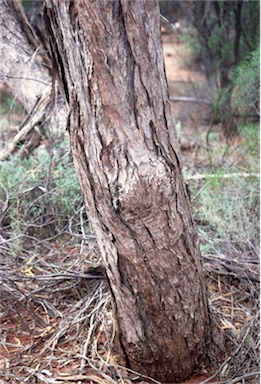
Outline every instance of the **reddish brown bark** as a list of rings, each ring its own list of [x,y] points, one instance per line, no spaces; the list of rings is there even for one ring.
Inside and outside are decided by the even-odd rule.
[[[198,246],[198,238],[179,164],[177,142],[169,105],[161,44],[158,7],[155,1],[96,1],[58,2],[54,0],[46,0],[46,16],[54,56],[70,109],[69,125],[72,150],[75,164],[92,223],[103,258],[113,298],[118,328],[117,336],[118,350],[125,363],[133,369],[162,381],[177,381],[187,378],[206,361],[208,354],[208,343],[212,342],[216,330],[211,321]]]

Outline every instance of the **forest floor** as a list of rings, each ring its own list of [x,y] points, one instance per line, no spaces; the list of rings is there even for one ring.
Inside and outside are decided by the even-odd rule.
[[[48,383],[52,384],[67,383],[92,383],[105,384],[128,383],[154,383],[156,381],[120,367],[112,347],[115,330],[109,291],[102,274],[86,275],[89,267],[99,265],[100,260],[91,231],[84,229],[88,220],[80,203],[76,214],[81,224],[71,218],[67,229],[56,234],[41,232],[39,237],[30,231],[32,226],[26,225],[26,233],[18,232],[23,226],[22,217],[13,216],[12,233],[6,236],[3,227],[0,232],[1,296],[0,383]],[[211,369],[207,368],[183,384],[230,383],[258,383],[259,361],[259,263],[257,258],[259,241],[258,235],[248,234],[248,239],[235,241],[231,228],[230,238],[222,239],[230,229],[229,222],[239,218],[233,214],[224,224],[210,220],[216,218],[217,211],[228,212],[235,197],[242,189],[241,198],[252,187],[235,184],[231,169],[242,179],[250,170],[241,136],[236,138],[228,144],[219,125],[211,126],[211,102],[214,90],[209,85],[200,64],[192,59],[193,53],[178,36],[171,34],[163,35],[165,63],[172,109],[180,145],[184,175],[191,191],[191,198],[196,222],[199,228],[202,256],[206,278],[208,282],[210,305],[218,319],[229,347],[223,361]],[[18,195],[17,191],[5,191],[5,197],[0,197],[3,203],[2,214],[9,203],[14,206],[12,198],[20,204],[22,194],[33,194],[34,201],[39,201],[44,186],[35,184]],[[15,128],[20,121],[16,114],[12,114],[10,122],[2,112],[1,139],[7,143],[10,133],[10,124]],[[218,206],[217,194],[220,198],[228,192],[229,206]],[[33,170],[35,181],[40,175],[44,181],[43,166],[36,165]],[[258,232],[258,222],[248,221],[247,231]],[[241,216],[245,214],[243,202],[237,209]],[[210,175],[218,168],[224,171]],[[256,196],[254,184],[251,196]],[[179,97],[194,98],[180,101]],[[255,210],[258,203],[258,199],[253,202]],[[2,163],[2,175],[5,168]],[[244,226],[242,233],[247,232]]]

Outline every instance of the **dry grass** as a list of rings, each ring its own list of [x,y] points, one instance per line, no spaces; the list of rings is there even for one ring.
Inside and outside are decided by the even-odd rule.
[[[220,321],[220,325],[226,337],[228,344],[228,350],[225,360],[216,372],[207,380],[203,383],[208,383],[214,377],[218,383],[233,383],[246,382],[246,379],[253,379],[257,380],[259,373],[259,317],[260,313],[259,304],[259,267],[256,263],[248,262],[242,263],[219,256],[204,256],[204,268],[207,276],[210,296],[210,303],[213,311],[217,314]]]
[[[104,277],[100,275],[91,275],[76,268],[82,264],[83,257],[80,247],[73,249],[52,247],[49,243],[50,252],[38,256],[29,262],[22,258],[15,264],[2,269],[0,290],[1,296],[1,321],[2,325],[1,344],[0,376],[4,382],[21,383],[29,382],[56,383],[71,381],[95,380],[93,375],[98,375],[96,381],[102,380],[107,371],[107,366],[111,356],[111,350],[114,333],[114,326],[110,301],[110,294]]]
[[[86,273],[89,264],[100,263],[93,249],[66,246],[62,247],[52,243],[46,243],[46,251],[29,260],[22,256],[13,263],[3,263],[1,267],[1,283],[0,288],[1,308],[0,377],[3,383],[112,383],[138,381],[150,381],[117,365],[117,356],[112,349],[115,329],[110,296],[105,279],[101,275],[95,276]],[[259,279],[258,264],[249,262],[242,264],[230,261],[220,256],[204,256],[204,265],[209,287],[211,309],[220,319],[220,325],[228,341],[229,348],[223,364],[211,377],[219,383],[228,383],[247,382],[257,376],[259,364]],[[2,239],[0,245],[2,255],[11,260],[6,248],[6,241]]]

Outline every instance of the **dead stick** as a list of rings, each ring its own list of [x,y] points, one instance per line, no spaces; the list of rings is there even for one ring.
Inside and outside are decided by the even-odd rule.
[[[212,102],[206,99],[202,98],[191,97],[181,96],[170,96],[169,99],[170,101],[177,102],[184,102],[201,103],[206,104],[211,106],[212,104]]]
[[[219,174],[221,175],[213,174],[204,174],[206,175],[201,174],[197,174],[190,176],[185,177],[186,180],[200,180],[210,178],[224,178],[243,177],[245,178],[250,177],[260,177],[260,175],[256,173],[233,173],[229,174]]]
[[[52,90],[51,86],[48,86],[37,103],[32,114],[32,117],[27,124],[25,124],[22,128],[14,137],[11,142],[5,150],[1,153],[0,154],[0,160],[5,160],[14,152],[17,145],[38,123],[42,120],[45,113],[48,105],[51,100],[51,90]]]

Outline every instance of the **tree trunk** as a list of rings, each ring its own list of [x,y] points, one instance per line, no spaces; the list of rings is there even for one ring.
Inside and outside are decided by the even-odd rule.
[[[104,263],[113,299],[118,327],[117,333],[118,351],[125,364],[135,370],[164,382],[179,381],[188,377],[206,361],[211,343],[217,330],[210,317],[196,231],[192,218],[190,206],[179,164],[177,142],[169,105],[161,43],[158,7],[156,1],[89,1],[61,2],[54,0],[45,0],[45,13],[52,44],[52,49],[70,109],[69,126],[72,151],[77,172]]]
[[[22,158],[41,143],[41,131],[46,138],[46,133],[43,128],[48,118],[49,132],[64,131],[67,113],[64,103],[60,101],[60,97],[57,93],[54,80],[52,85],[51,83],[50,68],[47,70],[46,62],[50,67],[51,63],[48,59],[26,17],[20,0],[2,0],[0,3],[0,43],[1,61],[0,72],[1,82],[5,84],[13,96],[14,100],[18,100],[28,115],[25,122],[20,128],[18,133],[0,154],[0,160],[6,159],[17,149],[17,145],[21,142],[28,142],[21,154]],[[39,128],[35,130],[35,125]]]
[[[21,9],[21,3],[16,0],[2,0],[0,6],[0,17],[1,25],[0,29],[1,37],[0,41],[1,59],[1,81],[8,85],[11,92],[20,102],[28,114],[30,112],[38,99],[49,84],[51,80],[50,75],[43,70],[42,64],[42,60],[40,56],[41,50],[32,32],[31,33],[31,44],[28,40],[27,36],[22,29],[18,19],[18,12],[15,6]]]

